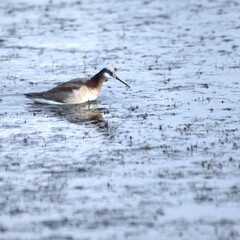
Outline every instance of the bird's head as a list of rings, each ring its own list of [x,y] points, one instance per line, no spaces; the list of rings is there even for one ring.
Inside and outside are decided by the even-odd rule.
[[[105,75],[103,76],[107,79],[112,78],[114,78],[126,85],[126,86],[130,88],[131,87],[117,76],[115,70],[112,68],[106,67],[108,68],[104,68],[100,71]]]

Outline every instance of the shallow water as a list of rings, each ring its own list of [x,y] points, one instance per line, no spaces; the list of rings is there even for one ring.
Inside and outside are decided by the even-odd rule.
[[[180,239],[239,239],[240,235],[240,134],[239,130],[240,116],[240,50],[240,4],[236,1],[136,1],[51,1],[1,0],[0,5],[0,111],[1,121],[0,152],[0,239]],[[117,81],[111,80],[105,83],[96,103],[83,105],[61,106],[34,104],[22,95],[27,92],[46,90],[63,81],[94,74],[108,65],[117,67],[119,77],[132,86],[130,90]]]

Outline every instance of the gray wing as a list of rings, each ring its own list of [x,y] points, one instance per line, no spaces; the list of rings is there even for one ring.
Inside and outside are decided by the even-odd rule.
[[[53,88],[47,91],[36,93],[30,93],[24,94],[29,98],[38,98],[50,100],[60,102],[64,102],[64,101],[73,90],[76,90],[80,88],[84,85],[85,85],[86,79],[76,78],[64,83],[60,84]]]

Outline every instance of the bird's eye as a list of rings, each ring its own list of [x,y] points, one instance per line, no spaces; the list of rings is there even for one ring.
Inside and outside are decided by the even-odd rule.
[[[113,76],[113,72],[109,71],[108,70],[108,74],[111,76]]]

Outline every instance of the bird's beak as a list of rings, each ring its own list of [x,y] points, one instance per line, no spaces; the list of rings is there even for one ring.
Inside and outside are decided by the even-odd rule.
[[[116,76],[116,79],[121,82],[129,88],[130,88],[130,86],[122,80]]]

